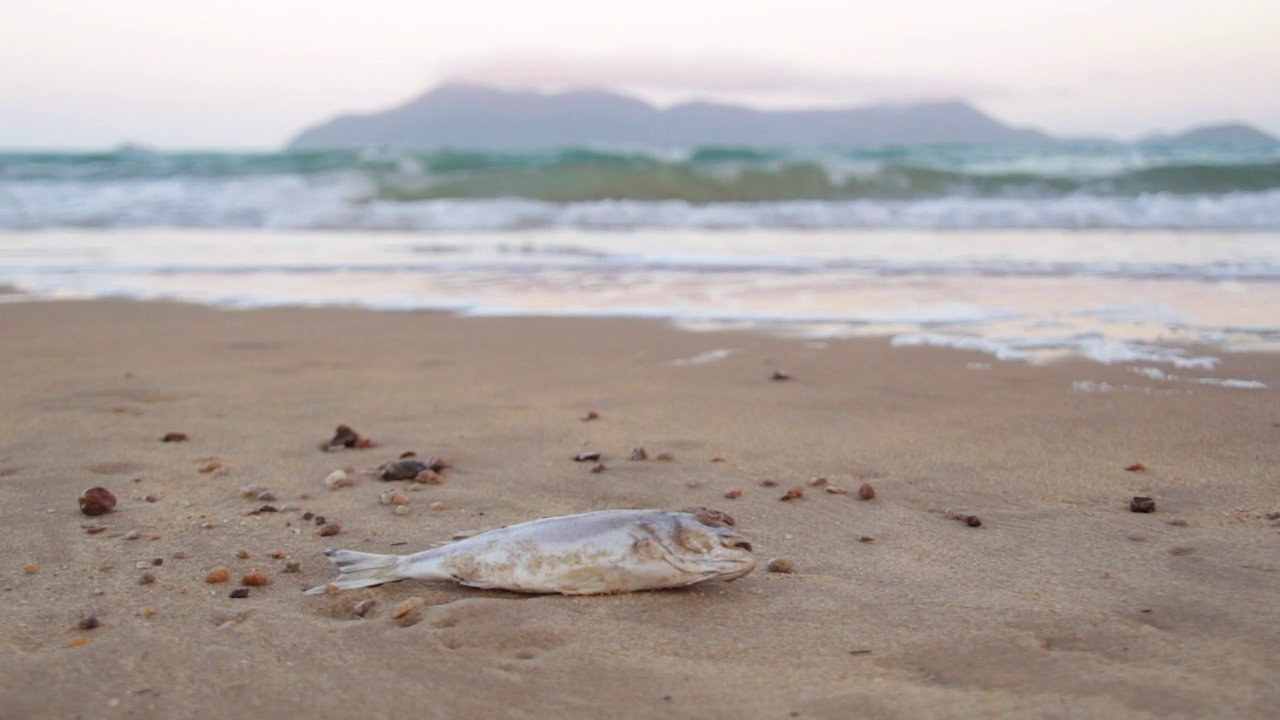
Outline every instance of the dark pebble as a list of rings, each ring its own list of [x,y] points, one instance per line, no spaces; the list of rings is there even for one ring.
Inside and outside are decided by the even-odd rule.
[[[1136,496],[1131,499],[1129,506],[1130,512],[1141,513],[1150,513],[1154,512],[1156,505],[1154,498],[1140,496]]]
[[[77,627],[82,630],[89,630],[94,629],[100,626],[100,623],[94,614],[86,614],[81,617],[77,624]]]
[[[381,474],[381,478],[385,481],[406,480],[415,478],[420,473],[431,468],[429,465],[415,459],[404,459],[388,463]]]
[[[79,506],[82,513],[89,516],[99,516],[112,511],[116,504],[116,498],[108,489],[101,487],[93,487],[84,491],[79,497]]]
[[[235,599],[240,599],[249,598],[249,587],[240,587],[230,591],[229,597]]]
[[[185,433],[177,432],[169,432],[162,437],[162,442],[186,442],[189,438]]]
[[[597,451],[581,453],[574,456],[574,461],[578,462],[599,461],[601,457],[601,452]]]

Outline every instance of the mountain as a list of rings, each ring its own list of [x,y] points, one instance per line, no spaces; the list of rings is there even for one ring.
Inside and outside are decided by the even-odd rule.
[[[1176,135],[1157,135],[1146,138],[1141,142],[1175,144],[1251,144],[1280,143],[1280,139],[1247,125],[1236,123],[1223,123],[1197,127]]]
[[[946,144],[950,143],[1027,144],[1053,142],[1046,133],[1004,125],[963,102],[953,101],[826,110],[772,111],[696,101],[661,110],[635,98],[603,91],[580,91],[555,94],[504,91],[473,85],[450,84],[437,88],[402,106],[378,113],[343,115],[302,131],[287,144],[288,149],[323,149],[380,146],[423,148],[524,149],[596,144],[785,146]]]

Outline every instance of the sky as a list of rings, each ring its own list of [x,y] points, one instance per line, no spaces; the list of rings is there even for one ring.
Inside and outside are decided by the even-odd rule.
[[[404,102],[443,82],[455,80],[544,89],[603,87],[628,92],[663,106],[697,97],[767,108],[833,106],[964,98],[1003,122],[1066,136],[1105,136],[1120,139],[1236,119],[1280,136],[1280,0],[792,0],[764,3],[747,0],[226,0],[44,0],[8,3],[0,29],[0,149],[104,149],[129,142],[165,149],[274,149],[302,128],[344,112],[375,112]]]

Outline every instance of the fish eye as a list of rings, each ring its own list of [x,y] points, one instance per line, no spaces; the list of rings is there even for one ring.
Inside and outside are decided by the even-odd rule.
[[[738,548],[742,549],[748,552],[752,552],[753,548],[750,542],[742,538],[725,538],[724,543],[727,547]]]

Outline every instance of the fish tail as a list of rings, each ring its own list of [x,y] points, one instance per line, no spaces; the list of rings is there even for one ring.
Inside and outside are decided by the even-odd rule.
[[[307,594],[322,594],[330,585],[340,589],[353,589],[373,586],[405,579],[408,577],[399,570],[401,556],[330,548],[325,550],[325,554],[339,569],[339,576],[328,584],[306,590]]]

